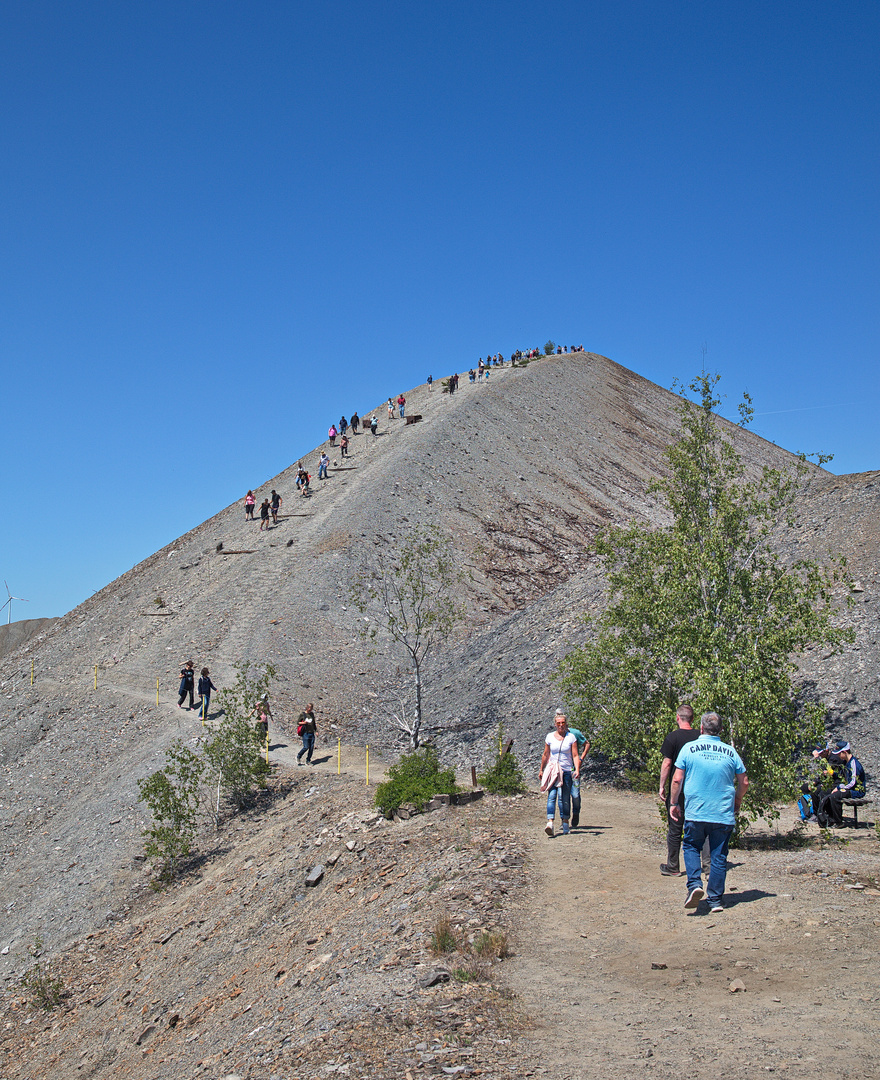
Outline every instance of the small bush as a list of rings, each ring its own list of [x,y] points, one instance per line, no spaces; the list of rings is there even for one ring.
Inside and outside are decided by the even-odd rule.
[[[509,796],[525,792],[527,789],[524,776],[515,755],[511,752],[503,754],[500,748],[503,743],[504,732],[503,725],[499,723],[498,737],[499,751],[495,761],[487,770],[478,777],[479,782],[486,791],[492,794]]]
[[[139,798],[150,808],[152,819],[149,827],[144,833],[146,855],[158,861],[160,880],[170,882],[175,874],[179,860],[189,854],[197,828],[201,799],[201,785],[204,772],[204,760],[179,740],[175,740],[167,752],[165,768],[144,779],[138,780]]]
[[[29,994],[32,1004],[43,1009],[50,1010],[57,1006],[61,1001],[64,994],[64,986],[62,980],[52,974],[48,962],[38,960],[21,978],[20,983],[24,990]],[[35,959],[41,955],[44,941],[38,936],[29,951]]]
[[[439,918],[431,937],[431,949],[438,954],[446,954],[457,950],[459,943],[458,938],[448,917],[443,916]]]
[[[419,810],[436,794],[455,794],[458,790],[453,768],[441,769],[436,750],[428,746],[401,757],[388,771],[388,780],[378,786],[375,798],[375,806],[388,818],[405,803],[413,803]]]
[[[503,959],[509,955],[507,935],[499,930],[482,934],[474,941],[474,950],[477,955],[484,958],[494,958]]]
[[[556,343],[549,339],[544,346],[544,352],[546,356],[548,356],[554,353],[556,349]]]
[[[469,968],[464,968],[460,967],[452,970],[451,975],[457,982],[464,983],[476,982],[480,980],[480,975],[476,970]]]

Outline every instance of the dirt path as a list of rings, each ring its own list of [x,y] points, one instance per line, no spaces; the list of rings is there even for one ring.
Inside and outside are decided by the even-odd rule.
[[[665,851],[654,803],[649,797],[593,789],[585,794],[581,828],[567,837],[547,838],[543,833],[542,796],[522,801],[514,821],[531,854],[533,884],[520,915],[520,944],[509,970],[510,983],[536,1024],[530,1043],[536,1050],[534,1066],[553,1078],[622,1077],[644,1070],[669,1078],[695,1069],[726,1077],[753,1077],[766,1071],[787,1071],[796,1076],[878,1077],[877,1042],[880,972],[876,951],[880,924],[880,847],[873,829],[861,829],[844,848],[789,851],[732,851],[726,911],[721,915],[685,912],[683,879],[662,878],[658,868]],[[733,981],[741,980],[746,991],[730,992]]]

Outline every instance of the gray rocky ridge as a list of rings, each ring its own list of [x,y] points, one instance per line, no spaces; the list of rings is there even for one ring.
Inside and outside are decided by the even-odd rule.
[[[380,417],[379,436],[353,436],[348,460],[332,449],[329,480],[317,482],[317,450],[307,458],[314,495],[301,499],[294,485],[296,463],[254,491],[259,502],[275,487],[285,499],[278,527],[260,533],[237,502],[159,551],[0,660],[2,824],[0,943],[11,950],[0,958],[0,977],[10,978],[22,965],[22,943],[38,932],[57,944],[120,915],[141,868],[134,862],[144,821],[135,781],[157,768],[172,737],[193,734],[194,720],[175,708],[178,666],[190,657],[222,687],[240,660],[273,661],[279,673],[273,713],[289,732],[304,701],[316,701],[321,732],[393,751],[403,747],[388,714],[409,691],[405,660],[387,640],[369,657],[359,633],[359,613],[350,605],[350,582],[375,546],[400,540],[417,524],[437,524],[449,535],[468,574],[463,596],[468,618],[428,669],[426,727],[445,759],[459,766],[481,765],[491,753],[497,722],[502,719],[522,759],[536,756],[558,697],[550,677],[559,657],[584,634],[580,616],[599,609],[605,593],[590,545],[598,529],[611,522],[664,520],[646,489],[677,429],[675,396],[598,354],[582,353],[545,358],[524,368],[495,370],[489,383],[463,384],[452,396],[421,386],[407,394],[407,413],[423,416],[415,425]],[[841,654],[802,657],[803,677],[830,706],[829,727],[851,738],[871,773],[878,759],[876,562],[880,472],[837,477],[813,466],[798,506],[798,527],[778,541],[790,556],[843,552],[859,585],[852,615],[857,641]],[[792,454],[730,425],[730,437],[752,466],[792,464]]]

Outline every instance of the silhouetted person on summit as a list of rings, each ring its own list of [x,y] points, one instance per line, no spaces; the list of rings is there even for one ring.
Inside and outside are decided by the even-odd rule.
[[[360,419],[357,413],[358,412],[354,412],[351,417],[350,423],[353,435],[358,435],[358,428],[360,423]]]

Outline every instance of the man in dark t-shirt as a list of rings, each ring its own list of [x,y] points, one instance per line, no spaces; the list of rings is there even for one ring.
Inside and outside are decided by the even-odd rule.
[[[660,865],[660,872],[665,876],[680,876],[679,862],[682,840],[683,814],[676,823],[670,814],[670,803],[671,781],[674,765],[683,747],[689,742],[698,738],[700,733],[692,728],[693,710],[691,706],[683,704],[678,707],[676,714],[677,728],[668,734],[664,740],[661,750],[663,758],[660,776],[659,797],[665,801],[668,827],[667,836],[667,860]],[[679,802],[683,810],[684,796],[682,791]]]

